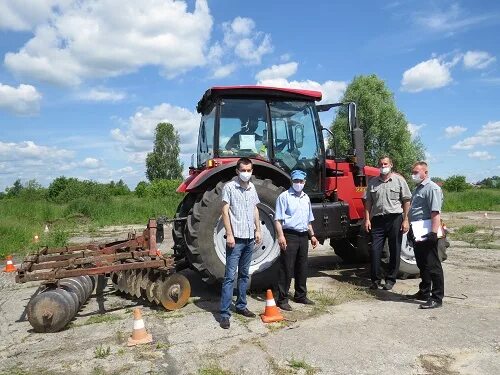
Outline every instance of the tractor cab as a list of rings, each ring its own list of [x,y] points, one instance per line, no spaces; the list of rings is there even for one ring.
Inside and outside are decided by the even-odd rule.
[[[324,165],[324,143],[319,120],[316,109],[315,101],[321,99],[321,93],[312,91],[258,87],[245,88],[239,87],[211,88],[197,106],[202,115],[198,146],[197,169],[208,168],[214,159],[217,163],[224,163],[242,157],[247,157],[273,165],[288,175],[294,169],[304,170],[307,174],[306,192],[320,194],[322,190],[322,173]]]

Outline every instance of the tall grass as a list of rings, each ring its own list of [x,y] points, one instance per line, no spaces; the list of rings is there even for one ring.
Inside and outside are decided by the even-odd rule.
[[[128,224],[147,224],[147,219],[162,216],[172,218],[183,195],[173,192],[158,198],[147,197],[139,198],[133,195],[100,198],[93,196],[75,199],[68,203],[63,204],[51,202],[44,199],[38,200],[30,200],[18,198],[0,200],[0,259],[9,254],[23,254],[42,245],[53,246],[63,246],[73,231],[82,224],[96,226]],[[44,233],[45,224],[49,226],[50,230],[48,234]],[[39,243],[34,242],[34,235],[39,235]]]
[[[480,211],[500,211],[500,189],[472,189],[462,192],[444,192],[444,204],[443,211],[448,212]]]

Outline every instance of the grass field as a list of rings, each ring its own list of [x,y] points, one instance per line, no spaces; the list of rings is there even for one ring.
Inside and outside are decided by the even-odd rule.
[[[0,199],[0,258],[10,254],[23,254],[42,245],[53,246],[64,246],[71,234],[78,231],[82,226],[89,229],[110,225],[133,224],[146,224],[148,219],[152,217],[165,216],[172,218],[183,195],[174,193],[163,198],[139,198],[132,195],[115,197],[100,201],[94,198],[82,198],[74,200],[67,204],[57,204],[43,200],[33,201],[21,199]],[[45,225],[49,225],[50,229],[48,236],[44,232]],[[38,235],[40,239],[38,243],[34,243],[34,235]]]
[[[462,192],[444,192],[444,204],[443,211],[448,212],[482,211],[500,211],[500,189],[473,189]]]
[[[165,216],[172,218],[183,195],[173,192],[161,198],[141,198],[131,195],[112,197],[101,199],[95,197],[79,198],[65,204],[56,204],[43,199],[33,200],[17,198],[0,200],[0,258],[10,254],[22,254],[35,249],[41,245],[54,246],[64,246],[72,233],[78,232],[79,228],[94,229],[108,225],[139,224],[146,224],[149,217]],[[445,192],[444,211],[449,212],[479,211],[500,211],[500,189],[479,189],[462,192]],[[45,235],[43,231],[47,223],[50,228],[49,234]],[[40,237],[39,243],[34,243],[33,239],[36,234]]]

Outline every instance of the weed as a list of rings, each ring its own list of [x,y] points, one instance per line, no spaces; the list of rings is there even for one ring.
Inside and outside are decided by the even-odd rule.
[[[458,234],[469,234],[474,233],[477,231],[478,227],[475,225],[465,225],[461,227],[455,232]]]
[[[117,352],[118,356],[119,354],[120,356],[125,354],[125,350],[122,348],[120,348]]]
[[[310,365],[306,362],[303,360],[297,360],[293,358],[290,360],[288,360],[288,366],[295,370],[297,370],[301,369],[305,370],[306,375],[312,375],[314,374],[319,370],[314,367]]]
[[[288,327],[293,323],[287,320],[282,320],[282,321],[274,323],[270,323],[266,325],[266,326],[270,332],[275,332],[284,328]]]
[[[99,346],[95,348],[94,353],[94,358],[102,359],[105,358],[111,354],[111,350],[109,346],[105,348],[104,348],[101,343]]]
[[[125,340],[125,335],[122,330],[117,330],[115,333],[115,338],[116,344],[122,344]]]
[[[165,343],[160,341],[156,343],[156,349],[158,350],[167,349],[171,346],[167,343]]]
[[[233,373],[227,370],[222,369],[218,364],[210,364],[204,367],[203,367],[198,370],[198,375],[233,375]]]
[[[97,315],[89,317],[85,322],[80,325],[86,325],[103,323],[107,323],[115,321],[124,319],[125,318],[114,314],[104,314],[100,315]]]

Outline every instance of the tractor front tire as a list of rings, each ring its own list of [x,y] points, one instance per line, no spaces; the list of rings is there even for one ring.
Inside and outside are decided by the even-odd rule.
[[[220,181],[215,188],[199,195],[194,203],[192,211],[189,213],[185,227],[185,236],[187,247],[187,255],[190,263],[201,275],[204,281],[210,284],[219,283],[223,280],[225,271],[225,231],[221,217],[222,199],[222,190],[225,183]],[[257,191],[261,203],[258,204],[262,235],[262,242],[255,246],[250,267],[250,289],[255,290],[262,290],[273,286],[277,282],[279,262],[275,262],[279,255],[279,247],[274,226],[274,210],[276,199],[283,189],[276,186],[269,180],[251,179]]]

